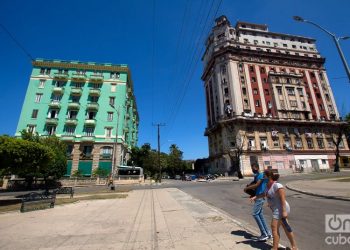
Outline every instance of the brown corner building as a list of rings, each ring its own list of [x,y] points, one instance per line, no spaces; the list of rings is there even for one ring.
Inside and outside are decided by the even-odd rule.
[[[293,35],[270,32],[267,25],[238,22],[234,28],[225,16],[221,16],[217,20],[206,42],[206,50],[202,58],[204,65],[203,79],[205,91],[207,112],[207,127],[204,134],[208,137],[211,172],[226,173],[232,172],[233,166],[239,161],[241,169],[244,175],[251,174],[250,165],[254,162],[258,162],[261,168],[268,168],[277,169],[281,172],[308,171],[326,171],[333,167],[335,162],[335,147],[333,141],[337,137],[336,133],[344,123],[339,116],[336,104],[324,65],[325,59],[318,52],[315,43],[315,39]],[[350,150],[344,135],[340,144],[340,167],[349,167]],[[230,155],[238,150],[242,152],[235,162]]]

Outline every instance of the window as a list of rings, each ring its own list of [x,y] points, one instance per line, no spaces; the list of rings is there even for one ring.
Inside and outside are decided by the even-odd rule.
[[[107,138],[111,138],[112,134],[112,128],[108,128],[110,127],[106,128],[105,129],[105,133]]]
[[[73,126],[66,126],[65,129],[65,134],[67,135],[71,135],[71,136],[75,134],[75,127]]]
[[[101,150],[101,154],[104,155],[108,156],[106,155],[112,155],[112,148],[110,147],[103,147]]]
[[[52,100],[54,102],[59,102],[61,100],[62,96],[60,95],[53,95]]]
[[[277,47],[278,45],[278,43],[274,43],[274,47]]]
[[[248,39],[245,38],[244,41],[244,43],[249,43]]]
[[[253,138],[248,138],[248,148],[255,148],[255,139]]]
[[[97,103],[99,99],[99,97],[97,96],[90,96],[90,101],[94,103]]]
[[[291,100],[290,103],[291,107],[297,107],[298,105],[297,106],[297,101]]]
[[[287,47],[287,44],[283,44],[283,47]]]
[[[255,87],[253,90],[253,94],[256,95],[258,94],[258,91]]]
[[[115,102],[115,97],[109,97],[109,104],[114,106]]]
[[[111,72],[110,74],[110,78],[115,79],[119,79],[120,78],[120,74],[116,72]]]
[[[267,143],[267,139],[265,138],[260,138],[260,142],[262,149],[267,149],[268,147]]]
[[[79,102],[80,98],[80,96],[71,96],[71,101],[77,103]]]
[[[292,45],[292,48],[296,48],[296,45]]]
[[[47,126],[46,129],[46,133],[49,135],[54,135],[56,131],[56,126]]]
[[[222,66],[221,67],[221,72],[222,74],[226,74],[226,66],[224,65]]]
[[[49,75],[51,71],[51,69],[49,68],[41,68],[40,70],[40,74]]]
[[[321,97],[320,93],[316,93],[316,96],[319,100]]]
[[[84,133],[85,131],[85,136],[94,136],[94,128],[92,127],[86,127]]]
[[[50,109],[48,113],[48,118],[52,118],[51,119],[59,117],[58,116],[58,110],[52,109]]]
[[[252,77],[251,80],[252,83],[255,83],[256,82],[256,78],[254,77]]]
[[[303,89],[301,88],[296,89],[298,90],[299,96],[303,96],[304,94],[303,93]]]
[[[254,67],[253,66],[249,66],[249,68],[250,72],[254,72]]]
[[[73,84],[75,85],[74,86],[77,88],[82,88],[83,87],[83,83],[77,82]]]
[[[109,121],[113,121],[113,112],[108,112],[108,115],[107,120]]]
[[[94,119],[95,119],[96,115],[96,112],[88,112],[87,115],[87,119],[91,119],[89,120]]]
[[[302,143],[301,139],[297,138],[296,140],[296,144],[295,147],[300,149],[300,148],[304,147],[302,145]]]
[[[98,83],[94,83],[92,87],[96,89],[98,89],[102,87],[102,84]]]
[[[34,109],[32,112],[31,118],[36,119],[38,114],[38,109]]]
[[[268,89],[264,89],[265,95],[269,95],[269,90]]]
[[[327,101],[330,101],[330,98],[328,94],[326,92],[325,97]]]
[[[324,144],[323,139],[319,138],[317,140],[318,147],[321,149],[325,148],[324,147]]]
[[[35,101],[36,103],[40,103],[41,100],[43,95],[42,93],[37,93],[35,97]]]
[[[328,138],[330,139],[327,139],[328,148],[334,148],[334,144],[332,139]]]
[[[84,146],[83,149],[83,154],[86,156],[91,156],[92,150],[92,146]]]
[[[39,86],[37,87],[41,88],[44,88],[46,80],[41,79],[39,82]]]
[[[239,72],[243,72],[243,65],[241,64],[239,64]]]
[[[302,108],[305,109],[306,109],[306,104],[303,100],[301,103],[302,104]]]
[[[32,134],[35,133],[36,125],[27,125],[27,132],[32,133]]]
[[[295,93],[294,88],[288,87],[286,89],[288,95],[295,95]]]
[[[256,107],[260,107],[260,101],[258,100],[256,100],[255,105]]]
[[[246,99],[244,99],[244,106],[247,107],[248,107],[248,100]]]
[[[69,112],[68,110],[68,119],[77,119],[77,117],[78,111],[74,110],[70,110]]]
[[[282,88],[281,87],[277,87],[277,89],[278,95],[282,95]]]
[[[313,144],[312,139],[307,139],[306,142],[307,140],[307,145],[308,149],[312,149],[313,148]]]
[[[246,92],[246,88],[242,88],[242,92],[244,96],[245,95],[248,94]]]
[[[279,148],[280,146],[279,142],[279,138],[278,137],[274,137],[272,138],[273,142],[273,146],[276,148]]]
[[[325,109],[324,108],[322,104],[319,104],[319,107],[321,111]]]
[[[254,40],[254,44],[257,45],[258,44],[258,40]]]

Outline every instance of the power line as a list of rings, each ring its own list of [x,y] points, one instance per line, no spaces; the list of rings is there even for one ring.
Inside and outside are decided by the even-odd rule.
[[[34,59],[30,54],[21,44],[10,32],[1,22],[0,25],[2,28],[15,43],[26,55],[31,61],[34,61]]]
[[[190,82],[194,74],[195,70],[200,58],[201,51],[198,52],[200,53],[196,55],[198,56],[195,62],[194,67],[192,67],[192,71],[189,72],[190,74],[187,82],[180,98],[178,103],[179,103],[176,107],[174,114],[173,112],[172,120],[170,120],[170,126],[168,134],[169,133],[170,133],[177,115],[182,103],[188,89],[189,85]],[[211,7],[208,12],[205,24],[202,30],[202,33],[199,39],[202,37],[204,30],[205,32],[206,23],[209,17],[211,11]],[[222,1],[223,0],[220,0],[216,8],[215,15],[214,13],[214,18],[215,18],[221,5]],[[200,44],[197,44],[196,52],[198,49],[198,45]],[[192,58],[194,58],[195,54],[195,52],[193,56]]]

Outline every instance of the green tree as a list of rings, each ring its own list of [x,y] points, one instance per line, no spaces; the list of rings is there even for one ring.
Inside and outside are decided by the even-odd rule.
[[[29,187],[33,181],[34,177],[40,176],[44,169],[48,168],[52,163],[54,156],[54,151],[47,146],[37,142],[24,140],[22,139],[5,136],[0,136],[0,167],[3,168],[5,173],[10,174],[15,174],[26,178]]]
[[[177,174],[180,174],[185,171],[185,166],[183,161],[182,160],[183,156],[183,152],[180,150],[176,144],[172,144],[169,148],[168,163],[168,170],[171,175],[174,176]]]

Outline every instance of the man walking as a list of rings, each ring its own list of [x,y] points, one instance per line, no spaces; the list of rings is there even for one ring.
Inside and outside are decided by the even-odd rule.
[[[258,241],[265,241],[268,239],[272,238],[271,232],[266,223],[265,220],[263,213],[263,207],[265,200],[265,198],[258,198],[260,199],[256,199],[253,208],[252,214],[257,223],[261,233],[261,236],[256,239]],[[254,188],[256,192],[256,196],[260,194],[264,193],[267,185],[267,179],[264,179],[263,173],[259,171],[259,166],[256,162],[251,165],[252,172],[254,173],[254,180],[255,184],[247,186],[244,190],[245,191],[250,190],[254,190]]]

